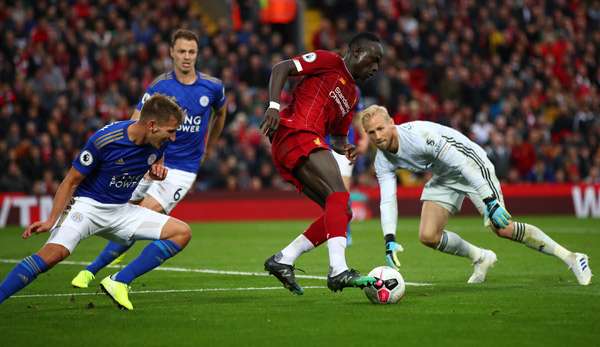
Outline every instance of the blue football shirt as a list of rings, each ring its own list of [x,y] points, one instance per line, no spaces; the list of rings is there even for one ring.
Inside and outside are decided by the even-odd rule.
[[[72,164],[74,168],[86,176],[76,190],[74,196],[90,198],[101,203],[114,204],[122,204],[128,202],[139,181],[141,180],[152,164],[162,157],[166,144],[159,149],[149,145],[137,145],[130,140],[127,133],[128,127],[135,121],[122,121],[107,125],[90,137],[78,156],[74,159]]]
[[[168,146],[165,152],[165,167],[194,173],[198,171],[204,150],[209,121],[213,111],[221,108],[225,103],[224,87],[220,80],[198,72],[196,82],[189,85],[183,84],[176,79],[175,72],[171,71],[160,76],[148,87],[142,99],[137,105],[137,109],[141,110],[143,104],[151,95],[158,93],[175,98],[179,106],[184,110],[185,118],[176,133],[176,140]]]

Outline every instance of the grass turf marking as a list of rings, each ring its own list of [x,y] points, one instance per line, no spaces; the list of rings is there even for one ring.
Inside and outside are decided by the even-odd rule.
[[[153,290],[134,291],[130,291],[129,294],[145,294],[168,293],[177,293],[200,292],[218,292],[241,291],[262,291],[287,289],[281,286],[276,287],[263,287],[219,288],[206,288],[184,289]],[[82,296],[91,296],[100,295],[104,296],[105,294],[99,290],[94,292],[61,293],[37,294],[12,295],[10,298],[30,298],[49,297]],[[304,289],[326,289],[326,286],[305,286]]]
[[[232,271],[208,269],[201,269],[177,267],[159,266],[153,270],[160,271],[183,272],[200,273],[222,275],[245,276],[253,276],[266,277],[271,276],[266,272],[252,272]],[[86,266],[91,262],[71,261],[66,260],[58,263],[64,265],[69,265]],[[304,275],[296,275],[296,278],[325,280],[328,278],[324,276]],[[0,259],[0,263],[11,264],[16,264],[21,262],[21,260],[13,259]],[[431,286],[431,283],[409,282],[405,282],[406,285],[411,286]],[[121,268],[124,266],[118,265],[109,265],[108,268]]]

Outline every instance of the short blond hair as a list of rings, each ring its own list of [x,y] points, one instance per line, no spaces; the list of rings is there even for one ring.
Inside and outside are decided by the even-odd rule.
[[[151,120],[155,120],[158,124],[163,124],[169,121],[170,117],[174,117],[180,125],[183,121],[185,116],[183,111],[173,98],[159,93],[155,93],[145,101],[140,112],[140,120],[144,121]]]
[[[368,107],[359,113],[359,118],[360,118],[363,129],[365,129],[365,125],[374,115],[379,114],[383,116],[386,121],[389,121],[391,118],[386,108],[375,104]]]

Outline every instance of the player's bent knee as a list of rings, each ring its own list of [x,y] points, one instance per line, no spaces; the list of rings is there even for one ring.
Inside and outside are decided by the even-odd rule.
[[[440,242],[441,234],[436,232],[431,231],[427,231],[421,230],[419,234],[419,239],[422,244],[431,248],[436,248]]]
[[[505,228],[498,228],[494,226],[491,222],[488,226],[490,230],[496,234],[499,237],[505,238],[512,239],[514,225],[512,221],[511,221],[509,225]]]
[[[439,243],[439,239],[435,240],[434,238],[426,237],[420,237],[420,242],[424,245],[431,248],[435,248],[437,247]]]
[[[41,257],[48,266],[49,269],[69,256],[70,254],[68,249],[62,245],[53,243],[48,243],[41,248],[36,254]]]
[[[186,244],[191,240],[192,236],[191,228],[190,227],[187,223],[183,223],[185,227],[182,229],[181,233],[181,237],[185,239],[186,240]]]
[[[169,218],[163,229],[161,233],[161,239],[168,239],[178,244],[182,249],[188,244],[191,239],[192,235],[190,226],[186,223],[175,218]]]
[[[509,227],[501,229],[499,229],[492,227],[492,229],[495,232],[497,236],[504,238],[508,238],[508,239],[512,238],[513,229],[510,225]]]

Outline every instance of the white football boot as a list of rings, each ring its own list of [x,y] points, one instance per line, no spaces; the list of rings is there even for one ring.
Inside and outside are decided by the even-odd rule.
[[[587,254],[578,253],[574,253],[567,259],[567,263],[570,269],[574,274],[578,281],[580,285],[589,285],[591,282],[592,273],[589,264],[589,260]]]
[[[489,250],[482,249],[482,253],[479,259],[473,263],[474,269],[473,273],[469,279],[467,283],[472,284],[476,284],[484,282],[486,278],[487,273],[492,266],[497,262],[497,256],[493,251]]]

